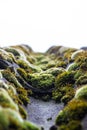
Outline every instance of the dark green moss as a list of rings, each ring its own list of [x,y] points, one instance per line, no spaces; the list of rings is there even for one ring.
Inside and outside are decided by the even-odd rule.
[[[78,85],[82,85],[87,84],[87,75],[83,75],[85,76],[81,76],[77,79],[76,84]]]
[[[82,130],[82,126],[80,122],[79,121],[75,121],[74,120],[70,121],[67,125],[62,125],[57,129],[60,130]]]
[[[5,50],[8,52],[12,53],[14,56],[20,56],[19,51],[18,53],[17,49],[11,48],[6,48]]]
[[[74,86],[67,84],[69,85],[64,86],[61,88],[55,88],[57,89],[53,90],[52,95],[53,99],[57,102],[60,102],[61,101],[65,104],[71,100],[74,96],[75,95],[75,91],[73,87]]]
[[[75,82],[74,78],[74,74],[71,72],[67,72],[69,71],[65,72],[64,72],[57,76],[55,82],[56,89],[58,86],[58,88],[64,86],[68,84],[74,84]]]

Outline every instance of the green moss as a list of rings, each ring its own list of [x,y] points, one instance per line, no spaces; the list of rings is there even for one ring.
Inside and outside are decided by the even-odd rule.
[[[8,52],[12,53],[14,56],[20,56],[19,51],[18,53],[17,49],[11,48],[6,48],[5,50]]]
[[[30,74],[28,75],[29,83],[31,83],[32,86],[38,88],[45,89],[43,90],[49,89],[54,87],[54,80],[55,80],[54,76],[50,75],[52,74],[38,73],[33,73],[35,74]]]
[[[57,88],[64,86],[68,84],[74,84],[75,80],[74,79],[74,74],[71,72],[67,72],[69,71],[65,72],[64,72],[57,76],[55,82],[56,89]]]
[[[17,60],[18,65],[22,68],[26,70],[29,69],[29,65],[23,60]]]
[[[24,130],[40,130],[40,128],[38,127],[36,127],[38,126],[30,122],[26,121],[24,121],[24,125],[26,129]]]
[[[70,62],[72,61],[71,56],[73,53],[74,52],[77,50],[73,48],[70,48],[68,49],[64,52],[64,59],[67,59],[69,63]]]
[[[27,121],[23,120],[19,113],[11,109],[1,108],[0,109],[0,130],[40,130],[40,128],[33,124]]]
[[[27,72],[30,73],[41,72],[41,69],[37,66],[31,64],[23,60],[17,60],[18,65]]]
[[[63,58],[60,62],[59,60],[56,66],[57,67],[61,67],[66,68],[68,63],[64,61],[63,62]]]
[[[52,74],[54,76],[56,76],[65,71],[63,68],[54,68],[56,67],[48,69],[43,73]]]
[[[1,88],[0,89],[0,104],[2,107],[11,108],[18,111],[18,107],[11,98],[8,94],[5,89]]]
[[[14,74],[12,73],[8,70],[4,70],[0,72],[2,73],[2,74],[5,79],[11,83],[12,83],[17,87],[22,87],[20,83],[18,81]]]
[[[76,72],[74,74],[74,78],[76,82],[79,78],[79,77],[84,75],[85,73],[81,70],[77,70],[73,72]]]
[[[77,89],[75,96],[76,99],[82,99],[87,100],[87,85],[83,85],[83,86],[80,87],[82,88]]]
[[[27,90],[26,90],[22,87],[20,88],[15,89],[17,90],[19,99],[22,101],[25,106],[29,103],[30,99],[29,101],[28,92]]]
[[[27,82],[27,74],[25,70],[21,68],[17,68],[17,72],[19,73],[21,77],[25,79]]]
[[[20,105],[18,105],[19,109],[19,111],[23,119],[26,119],[27,117],[27,113],[25,109]]]
[[[60,101],[64,103],[65,104],[68,102],[74,97],[75,93],[73,86],[68,84],[69,85],[64,86],[61,88],[57,88],[53,90],[52,95],[53,99],[57,102],[61,102]]]
[[[75,121],[74,120],[70,121],[67,125],[62,125],[57,129],[60,130],[82,130],[82,127],[80,122],[79,121]]]
[[[33,64],[37,61],[36,60],[33,56],[29,55],[30,56],[26,56],[27,60],[32,64]]]
[[[65,107],[58,115],[56,119],[56,124],[59,125],[66,124],[72,120],[80,120],[78,121],[82,120],[87,113],[87,102],[83,100],[79,100],[73,99],[75,100],[70,101],[66,107],[65,105]]]
[[[73,63],[70,64],[67,69],[69,71],[76,71],[79,67],[79,65],[78,64],[73,62]]]
[[[87,75],[83,75],[85,76],[81,76],[77,79],[76,84],[78,85],[82,85],[87,84]]]

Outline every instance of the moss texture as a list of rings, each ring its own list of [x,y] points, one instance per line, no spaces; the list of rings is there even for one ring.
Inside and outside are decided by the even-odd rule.
[[[27,112],[24,108],[29,102],[29,96],[31,95],[35,97],[40,98],[39,97],[45,101],[47,101],[51,99],[55,100],[57,102],[61,102],[65,104],[64,109],[60,111],[55,122],[57,128],[58,125],[58,130],[82,130],[81,122],[84,117],[86,116],[87,112],[87,51],[82,50],[78,50],[74,48],[70,48],[61,46],[54,46],[49,49],[46,53],[37,53],[32,50],[29,46],[25,45],[17,45],[19,46],[14,46],[2,48],[0,48],[0,102],[0,130],[39,130],[39,128],[35,125],[31,123],[26,120],[27,116]],[[36,93],[37,92],[33,90],[41,90]],[[44,92],[44,94],[43,94],[39,92]],[[7,64],[4,62],[7,61]],[[27,85],[27,89],[25,89],[26,87]],[[28,86],[31,85],[31,87]]]

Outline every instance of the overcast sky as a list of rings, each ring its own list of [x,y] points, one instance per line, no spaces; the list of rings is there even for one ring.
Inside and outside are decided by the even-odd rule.
[[[47,50],[47,48],[53,45],[61,45],[73,47],[87,46],[87,0],[0,0],[0,46],[5,46],[24,43],[29,45],[36,51],[43,51]]]

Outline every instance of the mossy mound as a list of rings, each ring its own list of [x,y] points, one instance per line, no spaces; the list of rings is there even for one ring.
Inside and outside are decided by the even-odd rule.
[[[42,89],[46,90],[49,89],[54,88],[54,83],[55,79],[53,75],[44,73],[41,73],[37,74],[39,73],[35,73],[33,74],[29,74],[28,77],[29,82],[33,87]]]
[[[27,111],[23,108],[30,102],[29,97],[29,96],[33,96],[41,99],[45,101],[47,101],[51,99],[55,100],[56,102],[60,102],[64,103],[65,107],[64,108],[58,115],[56,119],[56,129],[58,126],[58,130],[80,130],[82,129],[81,122],[87,113],[87,51],[85,50],[66,47],[60,46],[54,46],[50,48],[44,53],[37,53],[32,50],[29,46],[25,45],[17,45],[19,46],[14,46],[2,48],[0,48],[0,129],[3,130],[39,130],[39,128],[33,124],[27,121],[26,122],[27,115]]]

